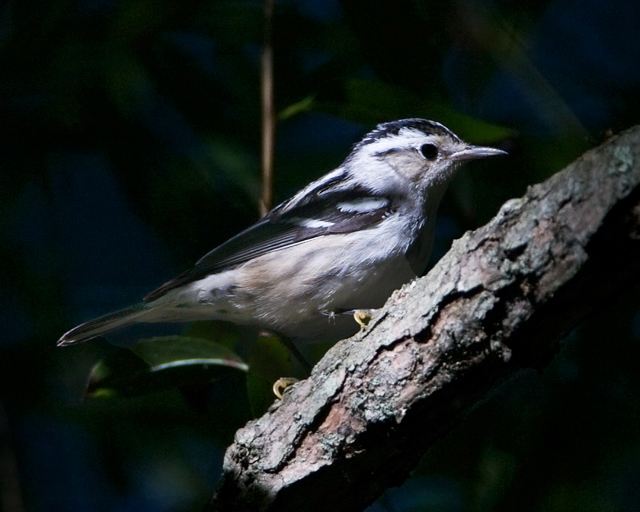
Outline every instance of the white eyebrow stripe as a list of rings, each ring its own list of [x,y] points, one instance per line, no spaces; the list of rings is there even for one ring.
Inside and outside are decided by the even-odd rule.
[[[315,228],[330,227],[334,225],[334,222],[325,221],[317,219],[297,217],[292,217],[291,221],[300,226],[308,228]]]
[[[389,201],[385,198],[376,198],[373,197],[369,198],[362,198],[338,203],[337,207],[341,212],[361,213],[365,213],[377,210],[387,205]]]

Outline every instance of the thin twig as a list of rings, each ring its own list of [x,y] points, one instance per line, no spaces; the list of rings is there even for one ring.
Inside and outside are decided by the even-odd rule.
[[[272,42],[273,20],[274,0],[265,0],[264,7],[264,38],[261,62],[261,91],[262,113],[262,149],[261,156],[262,178],[262,190],[259,207],[261,215],[265,215],[271,207],[273,194],[273,172],[275,129],[274,95],[273,74],[273,47]]]

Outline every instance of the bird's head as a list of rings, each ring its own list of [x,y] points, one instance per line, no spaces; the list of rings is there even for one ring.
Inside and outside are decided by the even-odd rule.
[[[458,167],[465,161],[498,155],[507,153],[496,148],[477,146],[466,143],[450,130],[438,122],[416,118],[410,118],[380,124],[355,145],[346,162],[353,171],[358,173],[358,178],[368,182],[375,189],[384,182],[388,182],[389,168],[402,180],[422,190],[432,185],[445,185],[452,177]],[[368,175],[364,177],[359,170]]]

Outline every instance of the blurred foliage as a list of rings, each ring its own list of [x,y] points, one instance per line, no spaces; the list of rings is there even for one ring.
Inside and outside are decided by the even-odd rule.
[[[222,377],[229,369],[246,372],[249,368],[234,352],[215,342],[207,339],[184,336],[164,336],[138,340],[130,349],[112,349],[110,353],[93,367],[86,390],[87,395],[91,397],[110,397],[116,395],[131,395],[147,393],[163,388],[203,382],[212,382]]]
[[[213,323],[126,330],[102,342],[56,351],[54,341],[72,325],[132,302],[256,219],[259,184],[259,59],[262,36],[262,2],[250,0],[170,1],[166,0],[8,0],[0,5],[0,261],[4,270],[1,290],[0,401],[8,422],[0,421],[0,468],[15,466],[19,487],[9,487],[0,473],[0,510],[6,509],[10,492],[20,492],[27,510],[200,510],[219,476],[223,451],[238,427],[268,406],[273,377],[305,374],[276,339]],[[499,144],[510,151],[510,158],[472,164],[455,182],[443,205],[436,241],[436,257],[446,251],[451,239],[491,218],[503,202],[556,171],[608,135],[638,122],[640,79],[637,6],[630,0],[605,2],[474,0],[445,1],[279,0],[276,4],[274,32],[278,141],[274,195],[281,201],[313,178],[339,164],[355,141],[377,122],[409,116],[435,118],[472,142]],[[561,354],[542,375],[528,374],[507,384],[428,454],[412,479],[371,506],[371,511],[439,511],[637,511],[640,450],[637,361],[640,320],[637,291],[611,304],[571,336]],[[108,399],[82,399],[92,367],[92,390],[120,389]],[[224,364],[237,358],[249,363],[249,373]],[[317,358],[325,347],[310,347],[307,352]],[[198,339],[172,343],[171,335]]]
[[[298,363],[294,361],[291,353],[283,343],[275,336],[260,335],[253,346],[248,360],[250,371],[247,376],[247,391],[253,415],[257,417],[262,415],[274,401],[273,385],[280,377],[297,377],[301,379],[305,377],[305,371]]]

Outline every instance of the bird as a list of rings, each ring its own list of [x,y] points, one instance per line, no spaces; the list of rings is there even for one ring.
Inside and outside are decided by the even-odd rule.
[[[191,268],[147,294],[140,303],[81,324],[62,335],[56,344],[65,346],[90,340],[115,330],[140,323],[189,322],[204,320],[221,320],[272,332],[293,340],[295,344],[320,340],[335,341],[354,334],[358,328],[351,315],[381,307],[392,292],[426,271],[433,242],[436,214],[446,189],[463,163],[471,160],[506,154],[502,149],[468,144],[440,122],[417,118],[408,118],[379,124],[354,145],[345,160],[335,169],[309,184],[289,199],[276,206],[257,222],[204,255]]]

